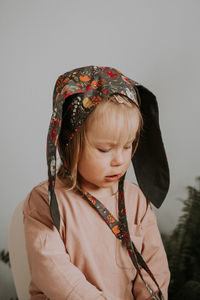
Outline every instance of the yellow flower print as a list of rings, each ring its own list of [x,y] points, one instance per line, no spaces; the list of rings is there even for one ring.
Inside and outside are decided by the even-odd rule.
[[[93,106],[94,105],[92,101],[90,100],[92,99],[90,99],[87,97],[83,99],[83,105],[85,108],[89,108]]]

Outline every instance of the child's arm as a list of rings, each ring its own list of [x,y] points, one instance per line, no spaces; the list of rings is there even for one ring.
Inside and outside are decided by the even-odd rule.
[[[27,198],[24,207],[24,222],[26,242],[27,249],[32,281],[37,291],[45,294],[49,299],[70,300],[92,300],[97,299],[103,294],[97,288],[87,281],[83,273],[74,265],[70,261],[69,255],[66,251],[65,246],[61,238],[59,233],[53,224],[49,211],[49,207],[47,202],[46,195],[43,195],[35,189],[34,189]]]
[[[170,278],[170,274],[166,255],[161,238],[157,225],[156,217],[151,207],[150,202],[147,202],[147,209],[145,214],[142,220],[141,224],[144,235],[143,242],[142,253],[141,253],[145,261],[148,265],[160,287],[161,290],[166,300],[168,299],[168,287]],[[148,292],[145,287],[139,275],[137,275],[134,284],[134,296],[136,300],[147,300],[153,299]],[[149,283],[151,288],[155,291],[157,291],[157,288],[155,284],[146,272],[145,270],[142,270],[143,277],[147,283]]]

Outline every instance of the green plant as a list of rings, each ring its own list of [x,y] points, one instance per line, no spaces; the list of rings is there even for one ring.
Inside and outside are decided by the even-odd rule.
[[[186,200],[180,200],[183,204],[183,215],[179,219],[178,223],[176,227],[170,236],[163,235],[163,240],[167,254],[168,258],[169,265],[171,273],[171,280],[169,288],[169,299],[172,300],[186,299],[186,295],[190,295],[189,299],[199,299],[200,287],[200,268],[199,270],[200,262],[200,206],[200,177],[196,178],[197,183],[197,187],[187,186],[188,196]]]

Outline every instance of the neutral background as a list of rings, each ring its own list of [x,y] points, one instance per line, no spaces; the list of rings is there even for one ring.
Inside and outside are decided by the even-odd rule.
[[[175,227],[178,217],[181,213],[182,203],[176,199],[187,197],[185,186],[195,184],[195,177],[200,175],[200,167],[199,156],[200,151],[199,128],[200,122],[199,118],[200,108],[199,94],[200,78],[200,37],[199,33],[200,25],[200,2],[188,0],[161,1],[157,0],[126,0],[122,1],[112,0],[57,1],[49,0],[20,1],[0,0],[0,36],[1,40],[0,55],[0,81],[1,101],[0,114],[1,148],[0,162],[1,172],[0,189],[1,193],[0,226],[0,249],[7,249],[8,227],[14,209],[19,201],[25,198],[32,187],[47,178],[46,161],[46,138],[52,106],[52,94],[55,81],[59,75],[66,71],[80,66],[89,65],[112,66],[118,69],[129,77],[143,84],[157,95],[160,111],[160,123],[168,157],[171,173],[171,186],[166,201],[157,213],[159,226],[162,232],[170,232]],[[7,267],[0,263],[0,298],[5,300],[10,298],[13,294],[13,285],[10,281],[10,272]],[[133,181],[132,169],[127,177]]]

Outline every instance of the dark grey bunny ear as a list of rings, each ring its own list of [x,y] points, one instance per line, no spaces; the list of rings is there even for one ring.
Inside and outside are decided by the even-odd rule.
[[[144,194],[158,209],[164,200],[168,191],[169,187],[169,169],[166,155],[160,129],[159,122],[159,115],[157,102],[155,97],[152,92],[140,85],[134,87],[139,97],[140,101],[140,108],[143,118],[144,122],[143,129],[141,133],[139,144],[135,154],[134,155],[132,160],[136,176],[138,183]]]

